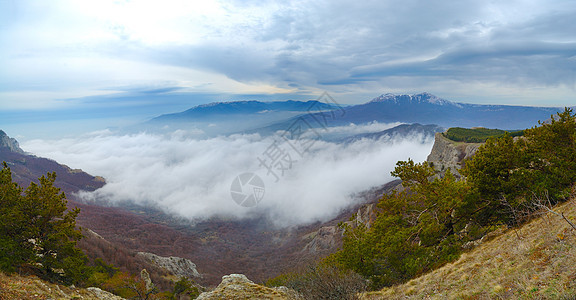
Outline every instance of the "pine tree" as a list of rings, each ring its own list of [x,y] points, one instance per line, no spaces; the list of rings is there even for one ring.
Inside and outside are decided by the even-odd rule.
[[[65,195],[54,184],[56,177],[56,173],[50,173],[39,178],[39,184],[33,183],[23,192],[22,188],[12,180],[11,172],[5,162],[0,173],[0,268],[6,271],[13,271],[24,266],[38,270],[44,278],[72,283],[81,282],[90,276],[91,270],[86,264],[88,259],[76,246],[77,241],[82,238],[81,231],[76,226],[76,219],[80,211],[78,208],[67,210],[67,201]]]

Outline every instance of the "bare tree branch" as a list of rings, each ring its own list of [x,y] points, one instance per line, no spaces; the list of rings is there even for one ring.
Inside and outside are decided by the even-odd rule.
[[[569,220],[564,214],[565,213],[559,213],[553,210],[552,208],[552,204],[549,198],[547,193],[545,193],[544,198],[543,200],[542,197],[537,197],[535,202],[534,200],[534,206],[540,210],[544,210],[547,213],[552,213],[560,217],[566,221],[575,231],[576,229],[576,225]]]

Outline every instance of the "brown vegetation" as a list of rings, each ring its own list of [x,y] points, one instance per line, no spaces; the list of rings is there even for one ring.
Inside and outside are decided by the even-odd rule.
[[[28,300],[57,299],[84,299],[88,300],[93,299],[101,299],[120,300],[123,299],[98,289],[91,288],[87,289],[71,287],[50,283],[42,280],[35,276],[29,276],[7,275],[0,272],[0,300],[13,300],[11,299]]]

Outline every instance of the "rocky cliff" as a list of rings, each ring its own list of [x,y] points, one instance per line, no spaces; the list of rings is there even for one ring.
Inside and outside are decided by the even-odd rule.
[[[463,166],[463,162],[474,155],[482,143],[464,143],[451,141],[441,133],[436,133],[435,138],[435,142],[430,154],[427,158],[427,161],[438,171],[442,174],[449,168],[454,175],[458,178],[462,176],[457,172]]]
[[[21,154],[24,154],[24,151],[20,148],[18,143],[16,139],[12,138],[9,137],[4,131],[0,130],[0,148],[8,148],[10,151]]]
[[[163,257],[152,253],[142,252],[138,252],[136,255],[143,258],[149,262],[170,273],[177,277],[184,277],[189,278],[202,277],[197,270],[195,264],[191,261],[187,259],[178,257]]]

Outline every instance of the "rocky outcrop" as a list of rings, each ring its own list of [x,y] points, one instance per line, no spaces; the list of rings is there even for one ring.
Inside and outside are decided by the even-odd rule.
[[[445,137],[444,137],[442,133],[436,133],[435,138],[435,142],[430,154],[426,160],[438,171],[442,174],[449,168],[454,175],[458,178],[461,177],[458,171],[462,166],[465,160],[473,156],[482,144],[480,143],[459,143],[452,141]]]
[[[376,217],[376,213],[374,210],[376,204],[372,203],[373,204],[368,204],[360,208],[356,213],[354,217],[354,222],[357,224],[363,224],[368,228],[370,228],[371,224],[372,224]]]
[[[4,131],[0,130],[0,148],[7,148],[12,152],[18,153],[21,154],[25,154],[23,150],[20,148],[18,143],[16,139],[12,138],[9,137]]]
[[[187,259],[178,257],[163,257],[152,253],[142,252],[138,252],[136,255],[142,257],[152,264],[157,266],[178,277],[184,277],[188,278],[201,277],[200,273],[198,272],[195,264],[191,261]]]
[[[302,237],[302,239],[306,239],[311,240],[303,247],[302,252],[314,254],[331,253],[341,245],[341,241],[344,233],[344,229],[337,225],[332,226],[324,226],[317,230]],[[371,226],[376,217],[376,212],[374,211],[375,203],[370,203],[362,206],[356,211],[348,221],[342,222],[353,227],[362,224],[368,228]]]
[[[155,286],[150,277],[150,275],[147,271],[146,269],[142,269],[140,273],[141,280],[145,283],[146,292],[149,292],[155,289]]]
[[[302,251],[315,254],[323,251],[332,249],[336,247],[337,241],[338,236],[342,236],[342,230],[337,226],[324,226],[318,230],[307,235],[302,238],[307,239],[311,239],[311,241],[306,244]]]
[[[86,295],[75,296],[70,299],[91,299],[90,297],[91,296],[95,297],[92,299],[107,300],[122,300],[125,298],[120,297],[96,287],[90,287],[86,288]]]
[[[235,299],[302,299],[296,292],[285,287],[271,288],[256,284],[250,280],[243,274],[233,274],[229,275],[222,276],[222,282],[212,291],[203,293],[197,298],[198,300]]]

